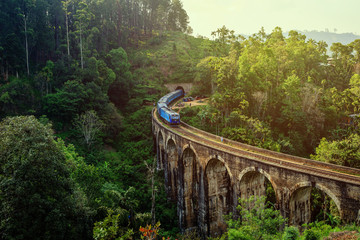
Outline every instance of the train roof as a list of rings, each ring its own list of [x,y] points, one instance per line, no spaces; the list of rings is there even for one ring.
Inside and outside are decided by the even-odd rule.
[[[173,92],[172,92],[168,94],[167,94],[161,98],[160,98],[159,102],[166,102],[168,98],[172,96]]]
[[[169,114],[173,115],[174,114],[178,115],[180,114],[167,107],[161,107],[163,111]]]
[[[167,98],[163,97],[159,99],[158,103],[165,103],[166,105],[166,102]]]
[[[183,90],[179,89],[178,90],[171,92],[167,94],[160,98],[158,102],[166,102],[168,98],[174,94],[174,92],[182,91]]]
[[[157,104],[158,109],[159,108],[168,107],[166,103],[167,102],[160,102],[160,100]]]

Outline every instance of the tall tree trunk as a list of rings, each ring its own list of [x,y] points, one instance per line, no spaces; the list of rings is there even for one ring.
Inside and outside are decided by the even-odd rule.
[[[117,28],[118,36],[117,41],[118,39],[118,45],[121,46],[121,42],[122,30],[121,32],[122,25],[122,21],[123,17],[122,12],[122,7],[120,3],[120,2],[117,3],[118,7],[117,14],[118,16],[117,21],[118,19]]]
[[[55,16],[55,32],[54,36],[55,40],[55,50],[54,48],[55,52],[58,48],[59,46],[59,21],[57,13]]]
[[[69,34],[69,23],[68,14],[69,16],[68,11],[68,0],[62,2],[63,11],[65,12],[65,16],[66,32],[67,48],[67,53],[69,57],[70,55],[70,51]]]
[[[5,75],[5,79],[7,82],[9,75],[9,65],[7,61],[6,60],[6,64],[5,67],[6,65]]]
[[[69,32],[68,19],[68,15],[67,8],[65,12],[66,16],[66,30],[67,46],[67,53],[69,57],[70,55],[70,51],[69,36]]]
[[[80,24],[80,48],[81,62],[81,66],[82,70],[84,68],[83,57],[83,52],[82,37],[82,30],[81,21]]]
[[[24,13],[24,23],[25,33],[25,37],[26,53],[26,59],[27,69],[27,73],[28,77],[30,75],[29,68],[29,57],[28,46],[27,31],[27,17]]]
[[[149,18],[150,18],[148,22],[148,27],[150,35],[151,37],[152,35],[153,26],[154,18],[154,9],[151,9],[151,12]]]

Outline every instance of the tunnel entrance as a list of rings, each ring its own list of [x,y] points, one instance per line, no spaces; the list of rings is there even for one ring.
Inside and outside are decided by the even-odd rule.
[[[176,87],[175,91],[181,89],[185,95],[185,91],[183,87],[181,86],[177,86],[179,87]]]

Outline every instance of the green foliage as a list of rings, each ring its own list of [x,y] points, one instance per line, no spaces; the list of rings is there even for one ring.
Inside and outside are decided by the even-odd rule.
[[[21,238],[32,239],[36,238],[49,239],[77,239],[81,236],[87,236],[86,227],[89,220],[89,215],[81,192],[76,191],[62,151],[58,148],[49,125],[43,125],[32,116],[20,117],[7,118],[0,123],[0,157],[1,161],[0,184],[0,201],[1,209],[0,216],[1,222],[0,226],[2,239],[12,239]]]
[[[265,197],[260,197],[256,199],[253,197],[248,198],[250,199],[244,200],[239,199],[239,205],[236,207],[239,212],[240,219],[231,219],[232,216],[230,216],[230,220],[227,221],[228,226],[228,230],[227,235],[229,239],[244,239],[248,240],[253,239],[275,239],[279,238],[281,234],[279,231],[282,225],[285,221],[278,210],[274,210],[272,206],[265,202]]]
[[[116,76],[116,80],[112,84],[109,90],[109,95],[110,99],[116,106],[124,108],[130,96],[130,92],[133,87],[133,80],[132,74],[129,70],[130,68],[130,64],[128,60],[127,54],[123,48],[117,48],[119,49],[114,49],[110,51],[106,58],[107,58],[108,65],[114,72]]]
[[[94,225],[93,236],[95,240],[105,240],[120,239],[118,240],[125,239],[131,239],[134,233],[132,229],[127,229],[129,221],[128,218],[129,213],[123,209],[110,210],[109,208],[107,217],[102,221],[96,222]]]
[[[237,141],[255,146],[264,148],[276,151],[280,151],[280,144],[273,139],[271,132],[267,124],[257,119],[247,117],[246,115],[241,114],[241,111],[235,111],[231,112],[228,118],[225,118],[225,123],[221,122],[221,118],[215,108],[200,106],[183,108],[181,111],[182,122],[183,121],[195,127],[217,134],[235,141]],[[217,128],[222,128],[221,132],[216,131]]]
[[[90,58],[106,55],[109,50],[120,47],[139,46],[151,36],[166,30],[187,32],[188,28],[188,16],[182,5],[181,1],[177,0],[152,1],[143,3],[137,2],[130,4],[126,2],[109,1],[59,0],[24,1],[17,0],[10,2],[2,2],[0,16],[0,48],[1,54],[0,63],[1,69],[5,69],[11,75],[23,75],[27,73],[26,59],[29,60],[30,74],[36,74],[36,70],[41,69],[49,59],[68,61],[68,64],[80,65],[82,69],[86,68]],[[25,39],[25,34],[27,39],[27,49],[30,54],[26,58],[24,45]],[[123,16],[118,18],[113,16]]]
[[[0,85],[0,115],[5,116],[9,115],[12,116],[20,114],[29,114],[33,113],[38,110],[39,99],[36,93],[36,89],[34,88],[33,83],[30,79],[23,79],[11,77],[9,82],[3,85]]]
[[[324,138],[321,141],[319,145],[316,149],[316,154],[311,156],[315,160],[347,166],[351,167],[360,168],[360,136],[357,134],[352,134],[342,140],[329,141]]]
[[[305,230],[304,235],[304,239],[307,240],[319,240],[320,238],[319,234],[311,229],[307,229],[309,230]]]
[[[332,228],[331,226],[326,224],[323,222],[317,222],[317,221],[304,226],[306,227],[306,229],[303,234],[305,240],[317,240],[322,238],[320,237],[324,237],[329,235],[332,230]]]
[[[227,222],[228,226],[227,233],[223,235],[221,239],[242,239],[246,240],[253,239],[306,239],[322,239],[331,233],[336,232],[352,231],[359,232],[359,227],[355,225],[339,226],[332,227],[323,221],[316,221],[302,226],[303,231],[301,235],[298,227],[292,226],[286,226],[284,230],[282,225],[286,222],[280,215],[279,211],[273,209],[272,205],[265,204],[265,197],[255,199],[252,197],[246,200],[239,200],[240,205],[236,208],[239,210],[239,216],[238,220],[231,215],[227,216],[228,220]]]
[[[70,170],[70,177],[77,183],[79,188],[85,193],[89,206],[94,208],[99,206],[99,200],[103,195],[101,191],[103,185],[105,181],[102,170],[100,168],[93,165],[88,165],[84,160],[77,152],[74,145],[70,144],[66,145],[64,141],[59,137],[56,142],[58,148],[61,150],[65,157],[68,166]]]
[[[289,226],[291,227],[286,227],[284,231],[284,233],[282,239],[283,240],[296,240],[300,238],[300,233],[298,228],[293,226]]]
[[[170,6],[168,14],[167,25],[167,30],[178,31],[186,32],[188,24],[189,23],[188,16],[186,12],[183,8],[182,2],[179,0],[171,0]]]
[[[360,111],[360,103],[359,99],[360,95],[360,75],[356,74],[354,74],[350,79],[350,84],[349,82],[350,87],[348,89],[344,90],[343,94],[347,101],[345,102],[346,108],[350,113],[356,113]]]
[[[251,145],[276,151],[280,151],[280,145],[273,140],[270,129],[263,123],[257,119],[249,118],[247,116],[235,114],[233,111],[229,118],[230,126],[232,122],[240,127],[226,127],[222,129],[221,135],[227,138],[237,141],[245,143]]]
[[[226,56],[228,53],[232,44],[236,43],[240,40],[239,37],[235,36],[235,32],[232,30],[227,29],[226,26],[222,26],[224,27],[219,28],[215,31],[214,31],[210,34],[215,38],[214,45],[216,49],[217,56]]]
[[[163,32],[156,36],[150,38],[142,48],[128,51],[129,59],[138,73],[138,77],[141,77],[147,83],[152,85],[149,91],[160,90],[164,83],[188,82],[192,82],[196,74],[196,66],[202,58],[208,55],[214,51],[212,47],[208,47],[206,51],[203,46],[203,42],[209,42],[211,40],[195,38],[194,37],[185,35],[179,32]],[[152,44],[154,40],[159,44]]]
[[[107,93],[111,84],[115,81],[116,77],[116,75],[113,69],[109,68],[103,60],[98,60],[100,61],[97,61],[96,65],[99,75],[99,76],[96,80],[95,78],[95,83],[103,89],[101,90],[105,93]]]
[[[54,63],[50,60],[48,60],[45,67],[41,69],[41,70],[37,75],[36,77],[38,88],[40,91],[42,95],[48,94],[51,92],[52,88],[53,81],[54,77],[53,75]]]
[[[357,113],[358,106],[358,75],[351,74],[350,66],[354,64],[354,60],[351,54],[353,47],[357,46],[356,42],[347,46],[335,43],[333,50],[341,60],[337,59],[332,66],[326,63],[326,45],[322,42],[316,42],[295,31],[291,31],[288,38],[284,37],[281,29],[276,27],[270,35],[266,35],[263,29],[246,39],[235,36],[234,32],[224,27],[212,32],[215,39],[213,45],[224,51],[216,51],[200,60],[196,68],[197,72],[195,82],[198,86],[196,92],[212,93],[211,106],[206,113],[200,113],[200,120],[193,118],[187,122],[204,125],[207,117],[209,124],[205,130],[218,134],[227,135],[231,138],[262,147],[268,148],[302,156],[307,156],[313,152],[321,137],[325,136],[327,129],[336,127],[342,115],[346,114]],[[246,116],[250,119],[258,119],[267,125],[270,132],[268,136],[275,140],[264,143],[258,142],[254,143],[243,128],[248,128],[240,126],[242,121],[237,115]],[[338,76],[334,77],[335,72],[342,75],[342,82],[329,82],[329,79],[341,80]],[[339,91],[332,87],[342,85]],[[207,45],[204,40],[203,46]]]
[[[73,80],[75,81],[67,81],[62,88],[57,91],[57,92],[52,94],[48,94],[44,99],[44,109],[48,115],[55,119],[60,120],[71,121],[76,114],[85,110],[85,99],[87,94],[84,86],[81,82]]]

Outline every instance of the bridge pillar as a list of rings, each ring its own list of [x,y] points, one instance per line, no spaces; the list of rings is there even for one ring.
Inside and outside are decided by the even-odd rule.
[[[290,210],[289,206],[290,200],[290,193],[287,187],[281,186],[280,188],[279,186],[276,192],[276,199],[277,197],[276,203],[275,205],[276,209],[280,210],[280,214],[285,218],[290,219]]]
[[[185,217],[184,222],[184,228],[191,230],[197,228],[198,218],[197,220],[198,215],[199,205],[198,195],[199,187],[198,176],[197,178],[198,173],[197,160],[196,155],[193,149],[188,145],[182,154],[182,158],[180,159],[181,165],[183,169],[182,173],[183,175],[183,192],[184,198],[183,196],[184,213]]]
[[[156,137],[157,138],[156,142],[156,146],[157,162],[157,169],[160,170],[164,170],[165,152],[165,146],[163,138],[163,134],[159,131]]]
[[[297,225],[301,226],[302,224],[309,223],[311,220],[311,192],[312,188],[310,187],[305,187],[296,191],[291,197],[289,205],[290,215],[289,224],[292,225]]]
[[[224,219],[224,215],[230,214],[229,213],[232,208],[232,190],[230,176],[223,162],[222,162],[217,159],[211,159],[208,163],[205,172],[205,190],[207,193],[207,219],[209,226],[209,230],[212,236],[221,236],[222,233],[226,231],[226,225]]]
[[[187,228],[186,227],[185,222],[186,224],[186,209],[184,205],[185,196],[184,181],[184,166],[183,162],[181,158],[181,148],[180,146],[176,146],[177,150],[177,168],[176,173],[177,171],[177,177],[176,179],[177,183],[177,196],[176,200],[177,206],[177,212],[179,223],[179,227],[182,231]]]
[[[200,165],[198,174],[200,174],[199,179],[199,195],[198,193],[199,208],[197,222],[198,220],[198,227],[201,235],[204,240],[208,235],[209,231],[208,222],[206,221],[208,213],[207,212],[207,201],[208,203],[206,196],[207,192],[205,190],[205,172],[204,170]]]
[[[360,222],[360,192],[355,192],[351,191],[356,189],[354,189],[349,188],[343,191],[344,196],[345,195],[340,201],[340,216],[343,221],[347,223],[355,222],[359,224]],[[358,196],[357,198],[352,197],[355,195],[359,195]]]

